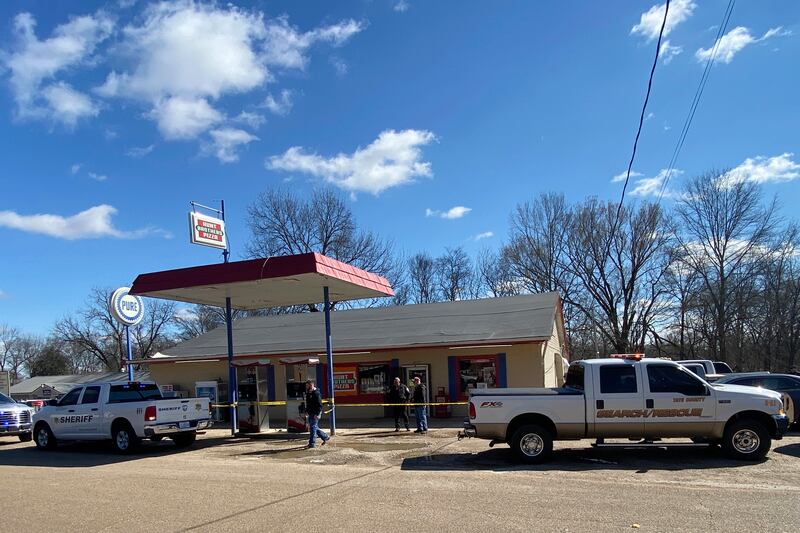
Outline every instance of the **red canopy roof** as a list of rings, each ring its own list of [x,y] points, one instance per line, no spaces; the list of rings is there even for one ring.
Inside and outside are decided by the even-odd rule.
[[[331,301],[341,301],[390,296],[395,294],[385,278],[317,253],[301,254],[239,261],[142,274],[137,277],[132,286],[130,293],[136,295],[224,307],[226,297],[231,297],[233,308],[248,310],[280,306],[312,304],[323,300],[323,287],[329,287]]]

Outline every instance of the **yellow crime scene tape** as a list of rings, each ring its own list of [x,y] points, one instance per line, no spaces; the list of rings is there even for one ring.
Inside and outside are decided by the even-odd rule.
[[[414,407],[419,406],[458,405],[469,405],[465,400],[460,402],[437,402],[415,403],[339,403],[339,407]],[[242,401],[232,404],[228,403],[218,404],[210,404],[214,408],[224,408],[233,406],[244,405],[273,406],[282,406],[288,403],[285,401],[251,402]],[[335,404],[329,400],[323,400],[323,404],[328,404],[334,406]]]

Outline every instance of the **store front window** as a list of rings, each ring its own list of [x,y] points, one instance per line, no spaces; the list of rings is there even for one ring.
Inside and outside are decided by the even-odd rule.
[[[457,360],[459,391],[461,399],[467,399],[470,389],[477,388],[493,388],[497,387],[498,365],[498,359],[496,355],[491,356],[468,356],[458,357]]]
[[[385,394],[388,390],[389,385],[388,381],[389,375],[389,365],[385,364],[378,364],[374,365],[359,365],[358,369],[359,389],[360,393],[364,395],[375,394]]]

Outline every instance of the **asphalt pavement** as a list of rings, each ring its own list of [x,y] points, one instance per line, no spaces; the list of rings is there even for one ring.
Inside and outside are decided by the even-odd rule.
[[[800,522],[800,435],[774,442],[768,459],[756,464],[732,461],[709,448],[592,449],[589,441],[558,443],[552,462],[537,466],[519,466],[503,444],[490,449],[486,440],[457,441],[455,429],[434,429],[425,436],[374,428],[342,430],[329,445],[315,450],[303,450],[304,440],[279,433],[257,438],[229,438],[224,430],[210,430],[189,450],[176,450],[169,441],[148,444],[132,456],[115,456],[104,444],[70,444],[51,452],[40,452],[31,444],[0,437],[0,501],[4,510],[0,531],[16,532],[61,531],[438,531],[727,531],[735,530],[796,531]]]

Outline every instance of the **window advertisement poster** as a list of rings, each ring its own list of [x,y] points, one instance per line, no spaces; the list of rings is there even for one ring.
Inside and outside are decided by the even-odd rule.
[[[353,396],[357,395],[357,372],[358,368],[355,366],[341,366],[335,365],[333,374],[334,390],[336,396]]]

